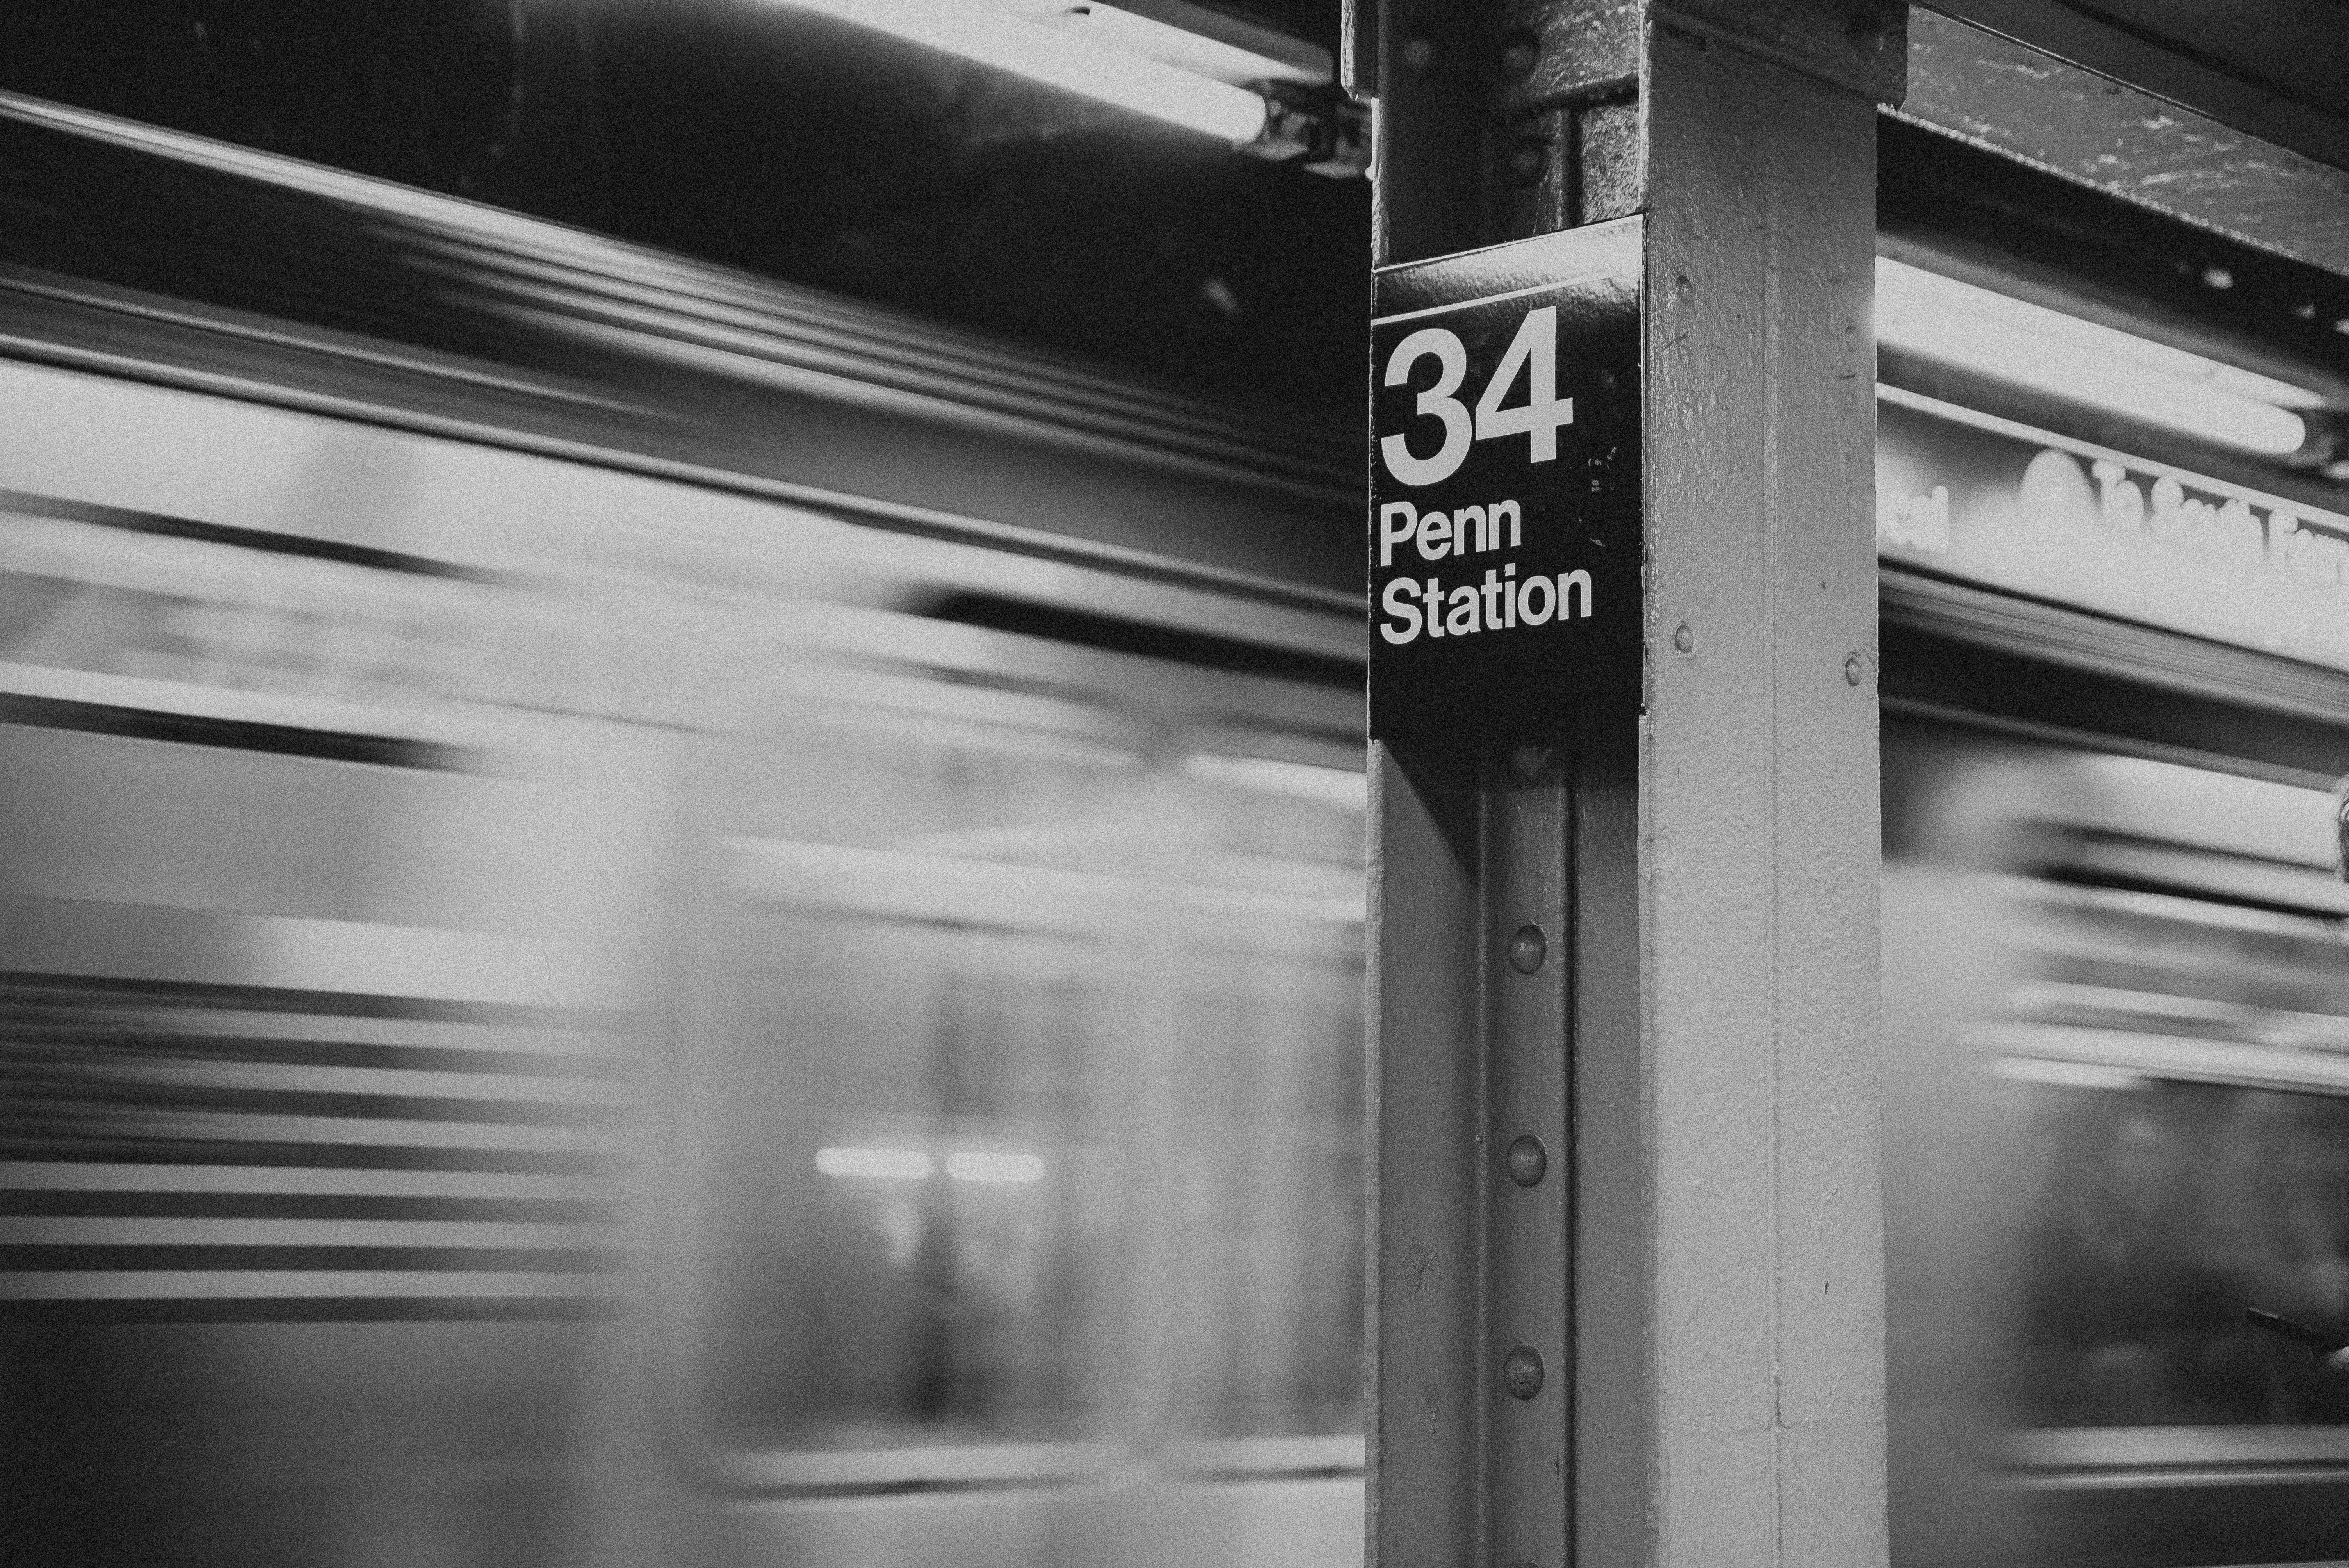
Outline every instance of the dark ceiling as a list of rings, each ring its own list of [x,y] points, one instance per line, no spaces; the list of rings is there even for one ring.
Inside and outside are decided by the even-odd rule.
[[[1268,416],[1319,423],[1357,407],[1365,336],[1369,182],[1321,177],[761,0],[20,0],[0,57],[0,87],[491,202],[1071,353]],[[1232,9],[1321,43],[1334,43],[1339,0],[1268,0]]]

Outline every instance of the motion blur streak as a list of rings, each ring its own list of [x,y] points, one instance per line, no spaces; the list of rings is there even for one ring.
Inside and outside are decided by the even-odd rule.
[[[2248,1562],[2336,1554],[2349,1382],[2306,1348],[2253,1325],[2251,1308],[2333,1329],[2349,1314],[2349,987],[2331,797],[2320,790],[2004,738],[1941,723],[1887,720],[1884,923],[1888,1171],[1893,1505],[1907,1562]]]
[[[270,256],[288,302],[345,288],[395,324],[418,296],[495,365],[212,308],[0,260],[0,1555],[11,1567],[375,1568],[378,1565],[1346,1564],[1360,1562],[1363,881],[1359,612],[1268,565],[1350,506],[1319,463],[1173,398],[586,236],[259,158],[5,102],[0,141],[273,214],[322,248]],[[680,349],[719,310],[789,377]],[[626,294],[627,335],[588,331]]]
[[[1202,1472],[1291,1488],[1359,1466],[1361,834],[1353,694],[943,622],[927,613],[960,570],[1002,580],[1006,562],[944,549],[913,579],[888,545],[771,504],[695,497],[703,557],[671,537],[665,571],[631,562],[636,530],[686,499],[659,482],[19,365],[0,376],[31,437],[1,459],[5,820],[5,1213],[0,1213],[12,1470],[38,1483],[10,1527],[51,1560],[326,1563],[615,1560],[674,1527],[705,1561],[1222,1561],[1243,1521]],[[140,429],[138,463],[76,463],[76,429]],[[935,1530],[875,1501],[845,1534],[838,1500],[932,1491]],[[334,499],[308,537],[246,526]],[[707,1490],[763,1501],[713,1515],[678,1502]],[[1130,1532],[1183,1517],[1161,1547]]]

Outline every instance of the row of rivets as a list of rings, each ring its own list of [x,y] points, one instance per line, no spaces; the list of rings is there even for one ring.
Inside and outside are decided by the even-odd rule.
[[[1508,1352],[1503,1360],[1502,1379],[1506,1390],[1515,1398],[1530,1401],[1542,1389],[1546,1369],[1537,1351],[1521,1344]],[[1528,1132],[1513,1140],[1505,1155],[1505,1166],[1511,1180],[1521,1188],[1532,1188],[1541,1181],[1547,1171],[1547,1150],[1539,1138]],[[1526,923],[1512,935],[1508,949],[1509,964],[1519,975],[1531,975],[1540,969],[1547,956],[1547,937],[1537,924]]]

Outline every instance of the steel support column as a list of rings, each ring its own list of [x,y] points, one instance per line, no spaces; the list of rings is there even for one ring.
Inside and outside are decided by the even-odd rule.
[[[1379,94],[1378,260],[1382,266],[1642,212],[1643,676],[1615,701],[1559,688],[1556,748],[1498,746],[1475,730],[1374,748],[1372,920],[1373,1415],[1370,1555],[1381,1565],[1868,1564],[1884,1560],[1881,1247],[1877,1155],[1878,870],[1872,343],[1875,105],[1899,95],[1904,9],[1788,0],[1385,0],[1350,18],[1357,87]]]

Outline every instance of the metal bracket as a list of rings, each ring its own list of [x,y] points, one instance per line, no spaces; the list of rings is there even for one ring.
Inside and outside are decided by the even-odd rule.
[[[1299,164],[1310,172],[1334,178],[1359,178],[1368,172],[1371,150],[1371,118],[1366,105],[1350,98],[1338,87],[1271,82],[1257,86],[1267,103],[1267,124],[1255,140],[1242,145],[1240,150],[1267,160]]]

